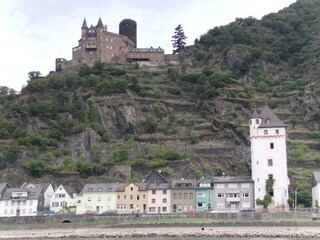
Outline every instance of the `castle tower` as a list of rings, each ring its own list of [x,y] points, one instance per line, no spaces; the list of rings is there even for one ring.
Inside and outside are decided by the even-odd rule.
[[[119,34],[122,35],[127,36],[134,44],[134,46],[132,47],[136,48],[137,46],[137,23],[133,20],[129,19],[125,19],[121,21],[119,25]]]
[[[273,210],[283,211],[288,209],[288,205],[287,201],[288,197],[288,185],[289,183],[287,175],[287,164],[286,141],[286,126],[273,112],[266,104],[259,115],[256,111],[253,113],[250,119],[250,131],[251,153],[252,180],[254,181],[254,188],[255,200],[259,199],[263,200],[266,193],[266,182],[269,178],[274,180],[273,190],[269,194],[271,195],[272,199],[270,207]],[[263,207],[256,204],[256,210]]]

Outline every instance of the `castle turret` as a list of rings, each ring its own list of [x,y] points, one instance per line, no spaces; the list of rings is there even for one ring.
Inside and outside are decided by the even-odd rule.
[[[104,28],[103,21],[102,23],[101,17],[100,17],[96,26],[96,28]]]
[[[84,18],[83,24],[81,29],[88,29],[87,22],[86,23],[86,18]]]
[[[134,46],[132,47],[136,48],[137,46],[137,23],[133,20],[129,19],[125,19],[121,21],[119,25],[119,34],[123,35],[129,38],[134,44]]]
[[[270,205],[271,208],[277,210],[282,210],[287,209],[288,189],[287,165],[286,142],[286,126],[273,112],[266,104],[260,114],[254,112],[250,119],[250,129],[251,157],[252,179],[254,182],[254,186],[255,200],[259,199],[263,201],[265,194],[270,194],[272,198],[272,201]],[[266,183],[268,179],[273,180],[274,182],[272,190],[269,192],[266,191]],[[256,206],[257,210],[263,206]]]

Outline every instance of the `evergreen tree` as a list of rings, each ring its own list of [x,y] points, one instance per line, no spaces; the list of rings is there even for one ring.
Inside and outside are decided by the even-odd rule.
[[[172,36],[172,40],[173,50],[173,54],[179,53],[185,46],[186,44],[185,39],[187,38],[184,33],[182,26],[179,24],[175,29],[174,35]]]

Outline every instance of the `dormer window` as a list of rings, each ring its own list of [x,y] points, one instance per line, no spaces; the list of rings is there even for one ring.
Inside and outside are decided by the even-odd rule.
[[[90,188],[88,190],[89,192],[93,192],[91,191],[94,189]]]
[[[265,121],[266,124],[271,124],[271,119],[269,118],[268,117]]]
[[[102,188],[99,188],[97,189],[99,193],[100,192],[102,191]]]

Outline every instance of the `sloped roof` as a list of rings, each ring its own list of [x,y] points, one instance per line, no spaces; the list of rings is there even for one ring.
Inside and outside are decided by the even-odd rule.
[[[103,23],[101,19],[101,16],[98,21],[98,25],[97,23],[96,27],[104,27]]]
[[[155,190],[168,189],[170,188],[170,184],[168,183],[147,183],[146,188],[148,190]]]
[[[84,18],[83,24],[81,29],[86,28],[88,28],[86,20],[86,18]]]
[[[312,183],[312,187],[316,186],[319,182],[320,184],[320,172],[313,172]]]
[[[153,170],[151,174],[148,176],[144,182],[147,183],[168,183],[163,176],[162,176],[157,172]]]
[[[0,183],[0,193],[9,185],[7,183]]]
[[[39,199],[41,196],[42,192],[42,188],[38,187],[34,188],[30,188],[26,189],[20,188],[9,188],[5,191],[3,195],[2,200],[10,200],[13,192],[27,192],[28,194],[27,200],[28,199]]]
[[[261,125],[260,123],[259,128],[279,127],[286,127],[286,126],[276,115],[270,108],[268,105],[265,105],[262,110],[260,114],[257,114],[257,112],[255,112],[252,114],[252,118],[261,118],[262,120]]]
[[[145,183],[135,183],[131,182],[133,183],[123,183],[117,184],[117,191],[125,191],[125,187],[131,184],[134,184],[139,187],[139,191],[143,191],[147,190],[147,185],[149,184]]]
[[[233,182],[238,183],[249,182],[253,182],[253,181],[250,176],[225,176],[223,177],[214,177],[213,180],[214,183],[231,183]]]
[[[37,184],[31,183],[26,182],[22,184],[21,187],[22,188],[33,188],[38,187],[43,188],[41,189],[45,192],[51,184],[52,183],[35,183]]]
[[[185,188],[183,189],[188,188],[195,188],[196,186],[196,179],[184,179],[182,180],[172,180],[171,183],[171,187],[174,188],[181,188],[179,189]]]
[[[63,185],[59,185],[62,186],[69,195],[70,196],[71,196],[72,198],[73,194],[78,194],[78,191],[74,188],[69,186]]]
[[[117,188],[118,188],[118,184],[114,183],[97,183],[95,184],[85,184],[81,192],[81,194],[85,193],[94,192],[92,193],[103,192],[101,193],[110,192],[116,192]]]
[[[258,111],[254,111],[251,116],[251,118],[259,118],[260,117],[258,113],[256,112]]]

